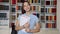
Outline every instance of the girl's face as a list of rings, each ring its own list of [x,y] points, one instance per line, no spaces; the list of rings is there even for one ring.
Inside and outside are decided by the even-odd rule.
[[[29,6],[28,2],[24,2],[24,7],[23,7],[25,11],[30,11],[30,4]]]

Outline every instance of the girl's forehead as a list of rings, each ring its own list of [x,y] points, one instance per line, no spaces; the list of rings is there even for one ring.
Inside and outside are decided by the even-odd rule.
[[[24,5],[28,5],[28,2],[24,2]]]

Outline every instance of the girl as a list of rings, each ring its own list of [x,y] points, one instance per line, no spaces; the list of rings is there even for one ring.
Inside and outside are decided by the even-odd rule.
[[[17,20],[15,30],[19,31],[18,32],[18,34],[32,34],[40,31],[40,24],[37,16],[33,15],[30,10],[31,8],[29,7],[31,7],[29,2],[25,1],[22,6],[23,6],[23,8],[26,13],[25,13],[21,15],[20,14]],[[29,21],[22,26],[20,26],[20,22],[21,16],[26,16],[30,17],[30,21]],[[22,30],[25,29],[24,31]],[[23,21],[23,20],[22,19],[22,21]],[[34,27],[35,27],[35,28],[34,29]],[[26,30],[26,28],[27,28],[27,29]]]

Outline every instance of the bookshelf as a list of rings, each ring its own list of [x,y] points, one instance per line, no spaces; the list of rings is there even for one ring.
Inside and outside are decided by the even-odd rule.
[[[40,14],[42,21],[43,22],[45,22],[41,24],[45,26],[43,26],[41,27],[48,28],[56,28],[56,15],[57,17],[56,12],[56,10],[57,6],[56,8],[57,4],[57,0],[41,0],[41,13],[45,15],[43,16],[44,15],[41,16]]]
[[[41,26],[42,29],[48,28],[49,29],[49,28],[56,28],[56,8],[58,8],[56,7],[57,6],[57,0],[24,0],[24,1],[21,0],[17,0],[17,1],[11,0],[11,6],[14,6],[14,8],[12,8],[13,9],[12,11],[15,11],[11,13],[14,13],[12,14],[14,16],[14,18],[16,18],[16,15],[17,15],[17,18],[19,14],[21,15],[22,14],[24,13],[24,11],[22,11],[22,4],[24,1],[27,1],[31,3],[31,10],[33,14],[36,15],[39,18]],[[15,19],[13,21],[16,20]],[[14,2],[12,3],[12,2]],[[15,10],[16,9],[16,10]],[[14,14],[14,15],[13,14]],[[13,23],[13,22],[12,23]]]
[[[9,17],[10,9],[10,4],[9,0],[0,0],[0,15],[1,13],[0,17],[1,17],[3,18],[0,18],[0,20],[4,20],[8,19],[9,21]],[[3,16],[3,15],[4,15],[5,16]]]
[[[23,11],[22,10],[22,3],[25,1],[27,1],[31,3],[31,10],[34,15],[37,15],[38,19],[39,18],[41,26],[42,29],[49,28],[47,29],[52,28],[56,28],[57,27],[56,23],[56,19],[57,15],[56,16],[57,10],[57,0],[10,0],[12,1],[4,0],[0,0],[0,9],[1,13],[2,11],[6,13],[9,12],[10,14],[9,13],[10,18],[9,16],[10,20],[10,23],[15,23],[16,19],[18,16],[19,15],[23,14],[25,12]]]
[[[0,34],[5,34],[5,33],[8,34],[10,33],[8,33],[9,31],[9,22],[10,18],[9,20],[10,16],[9,18],[10,14],[10,2],[9,1],[11,0],[0,0]],[[4,33],[2,33],[3,32],[4,30]]]

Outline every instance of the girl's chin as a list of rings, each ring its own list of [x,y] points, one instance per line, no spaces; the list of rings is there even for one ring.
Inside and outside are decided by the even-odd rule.
[[[26,10],[26,12],[29,12],[29,10]]]

